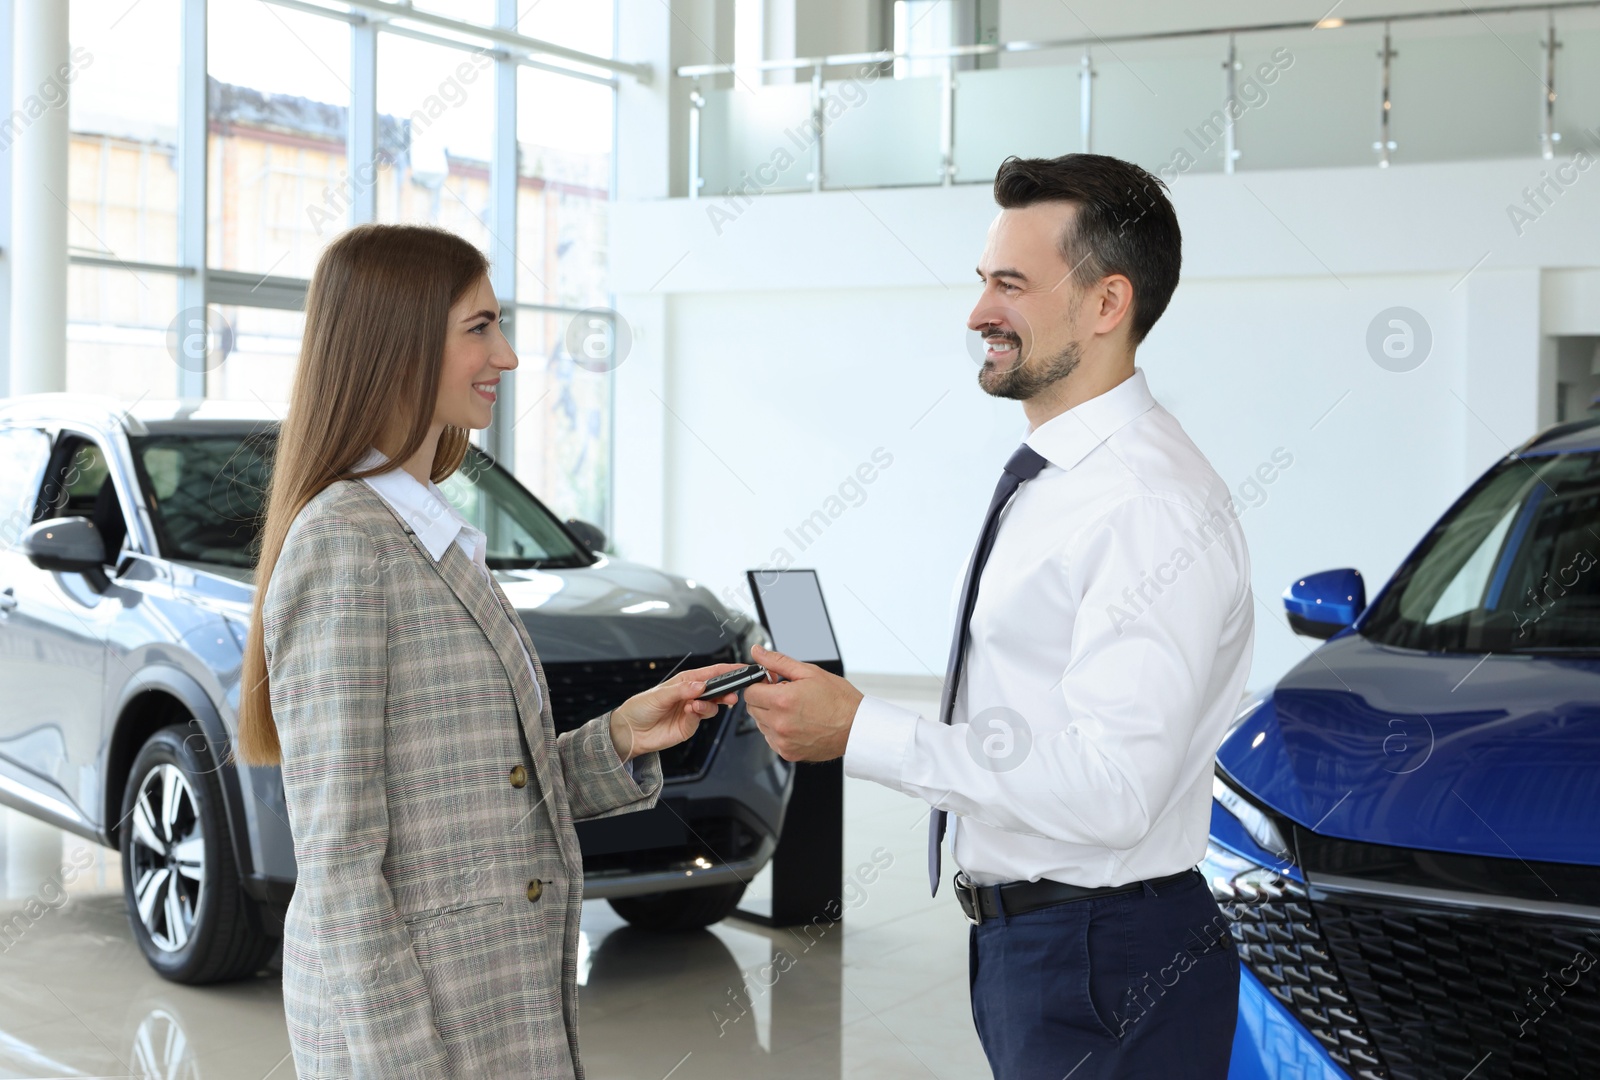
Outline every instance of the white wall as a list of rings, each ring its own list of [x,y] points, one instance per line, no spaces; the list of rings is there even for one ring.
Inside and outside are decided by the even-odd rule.
[[[1000,467],[1024,432],[1019,406],[988,398],[977,388],[963,324],[975,295],[972,267],[994,208],[986,186],[758,196],[732,220],[711,221],[709,199],[621,203],[615,216],[612,259],[621,310],[646,322],[650,357],[618,369],[619,391],[649,405],[618,422],[618,476],[663,477],[665,497],[618,482],[617,503],[660,506],[659,515],[618,530],[621,550],[726,589],[739,585],[744,571],[787,556],[820,570],[848,664],[857,671],[939,674],[948,647],[950,595]],[[1551,163],[1531,160],[1179,177],[1172,193],[1185,234],[1185,274],[1171,306],[1137,356],[1154,389],[1237,492],[1279,446],[1294,462],[1261,491],[1240,493],[1260,600],[1253,686],[1264,685],[1304,655],[1309,642],[1282,626],[1280,592],[1296,575],[1351,564],[1377,588],[1468,480],[1551,418],[1549,388],[1540,386],[1543,333],[1600,333],[1600,276],[1593,239],[1600,231],[1600,169],[1589,170],[1519,237],[1505,210]],[[1430,357],[1413,372],[1387,372],[1368,355],[1366,329],[1380,311],[1401,305],[1422,314],[1434,336]],[[786,532],[819,509],[880,446],[894,461],[805,548]]]

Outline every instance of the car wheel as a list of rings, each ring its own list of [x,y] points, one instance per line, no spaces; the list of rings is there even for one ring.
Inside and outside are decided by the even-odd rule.
[[[259,911],[243,890],[235,860],[217,772],[192,725],[172,725],[153,734],[136,756],[125,789],[119,832],[124,891],[135,938],[150,965],[162,976],[175,982],[197,984],[249,977],[261,968],[276,946],[276,940],[264,932]]]
[[[746,889],[745,883],[736,882],[731,884],[709,886],[610,899],[609,904],[618,915],[635,927],[660,932],[677,932],[700,929],[722,920],[735,910]]]

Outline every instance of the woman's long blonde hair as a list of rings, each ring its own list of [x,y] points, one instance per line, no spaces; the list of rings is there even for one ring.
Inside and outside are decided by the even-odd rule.
[[[262,634],[262,603],[283,543],[298,512],[317,494],[338,479],[369,476],[378,470],[355,471],[354,466],[381,437],[397,430],[406,432],[392,460],[407,460],[424,443],[435,410],[450,308],[488,272],[487,258],[464,239],[437,227],[405,224],[365,224],[350,228],[332,241],[319,258],[308,290],[304,333],[286,417],[280,426],[260,535],[253,604],[242,670],[235,760],[246,765],[278,765],[281,746],[272,713]],[[458,469],[469,445],[466,429],[446,424],[437,444],[430,476],[437,483]]]

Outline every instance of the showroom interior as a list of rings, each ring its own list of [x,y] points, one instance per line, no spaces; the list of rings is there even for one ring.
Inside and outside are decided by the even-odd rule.
[[[1600,1050],[1600,975],[1560,975],[1573,953],[1600,950],[1600,585],[1533,593],[1547,647],[1398,644],[1378,632],[1397,618],[1449,619],[1386,603],[1465,520],[1464,544],[1539,536],[1556,503],[1600,529],[1600,0],[0,0],[0,1077],[224,1077],[280,1080],[297,1075],[268,915],[259,965],[220,979],[172,977],[119,823],[145,740],[165,723],[190,723],[203,736],[194,792],[228,804],[206,873],[267,910],[293,892],[282,784],[273,771],[206,757],[229,741],[250,608],[249,564],[152,549],[166,528],[138,486],[194,491],[160,465],[183,451],[139,448],[196,430],[233,437],[207,487],[263,481],[233,453],[283,417],[305,330],[307,289],[322,253],[345,229],[370,222],[437,224],[485,257],[517,364],[469,454],[570,542],[579,571],[507,570],[499,577],[543,656],[552,695],[611,708],[687,655],[748,661],[768,625],[763,575],[809,570],[823,597],[833,653],[796,657],[842,671],[862,691],[938,719],[958,590],[999,469],[1030,429],[1017,403],[982,392],[983,337],[967,327],[1006,158],[1091,153],[1131,160],[1163,181],[1183,230],[1182,281],[1136,358],[1151,391],[1226,483],[1248,551],[1255,622],[1244,694],[1219,765],[1203,870],[1240,957],[1233,1079],[1586,1076]],[[671,840],[640,840],[625,816],[580,831],[592,875],[577,944],[578,999],[586,1074],[595,1078],[885,1078],[992,1076],[969,998],[969,917],[924,875],[930,806],[837,766],[765,755],[754,720],[719,715],[668,771]],[[631,591],[630,625],[661,617],[657,654],[579,640],[588,569]],[[38,555],[45,518],[86,518],[107,535],[103,568]],[[1473,534],[1484,509],[1452,516],[1519,468],[1539,490]],[[680,607],[710,621],[715,647],[670,640]],[[688,859],[628,865],[632,844]],[[176,838],[163,901],[181,906]],[[638,898],[672,896],[676,923]]]

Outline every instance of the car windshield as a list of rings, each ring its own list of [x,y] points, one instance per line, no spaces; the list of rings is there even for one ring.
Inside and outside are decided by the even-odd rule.
[[[1600,453],[1585,451],[1508,459],[1480,480],[1434,528],[1399,572],[1360,630],[1368,639],[1393,646],[1444,652],[1509,652],[1600,655]]]
[[[163,556],[171,559],[249,569],[256,564],[259,519],[276,445],[275,431],[228,434],[156,434],[129,437]],[[460,469],[437,485],[460,514],[487,535],[487,562],[490,569],[567,568],[589,565],[591,557],[577,546],[547,508],[480,450],[470,446]]]

